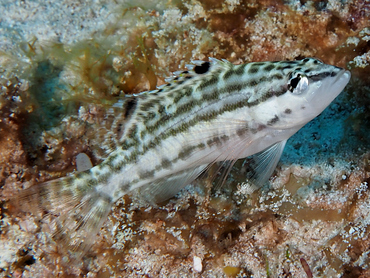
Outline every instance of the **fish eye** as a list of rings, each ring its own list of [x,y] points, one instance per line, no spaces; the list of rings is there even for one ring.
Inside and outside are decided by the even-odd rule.
[[[297,76],[291,79],[290,80],[288,84],[288,90],[294,94],[300,94],[306,91],[308,87],[309,84],[308,79],[307,77],[300,74],[297,75]]]

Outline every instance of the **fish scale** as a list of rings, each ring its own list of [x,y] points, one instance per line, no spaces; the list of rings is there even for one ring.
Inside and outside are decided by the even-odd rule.
[[[126,97],[112,108],[119,111],[112,125],[112,130],[107,132],[105,149],[111,150],[109,156],[100,164],[86,171],[32,187],[22,195],[26,199],[30,196],[36,197],[41,207],[46,207],[51,211],[63,211],[58,219],[62,219],[57,232],[68,239],[68,245],[73,245],[84,252],[91,245],[93,236],[99,230],[115,201],[127,194],[138,194],[149,201],[160,201],[171,197],[186,185],[190,183],[214,163],[222,161],[231,161],[231,166],[235,160],[256,154],[256,174],[253,180],[257,187],[265,183],[276,167],[287,140],[305,124],[321,113],[344,88],[350,79],[350,73],[343,69],[325,64],[313,57],[297,61],[260,62],[237,65],[211,58],[210,62],[196,61],[185,71],[179,72],[165,85],[156,90]],[[62,218],[67,214],[71,216]]]

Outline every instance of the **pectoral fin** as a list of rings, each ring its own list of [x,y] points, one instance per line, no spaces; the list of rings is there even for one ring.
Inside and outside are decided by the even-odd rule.
[[[249,181],[254,184],[255,188],[260,188],[266,183],[273,173],[280,159],[286,143],[286,139],[273,145],[261,152],[251,157],[251,168],[253,169],[253,173]]]

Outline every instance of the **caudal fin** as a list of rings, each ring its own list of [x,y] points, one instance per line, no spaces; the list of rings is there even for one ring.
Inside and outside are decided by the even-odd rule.
[[[106,194],[99,192],[93,187],[89,186],[87,182],[85,182],[82,174],[82,178],[70,177],[66,177],[33,186],[23,191],[15,201],[23,207],[27,205],[46,213],[45,217],[49,217],[52,219],[51,223],[52,237],[60,246],[63,251],[69,253],[71,259],[80,259],[85,252],[89,249],[94,242],[96,235],[106,219],[112,207],[112,198]]]

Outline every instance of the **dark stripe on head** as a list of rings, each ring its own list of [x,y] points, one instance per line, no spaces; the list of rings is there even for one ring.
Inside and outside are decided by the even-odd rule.
[[[329,76],[333,76],[332,74],[334,73],[334,77],[337,73],[331,72],[323,72],[318,74],[310,76],[309,75],[307,76],[310,80],[314,81],[318,81]]]

